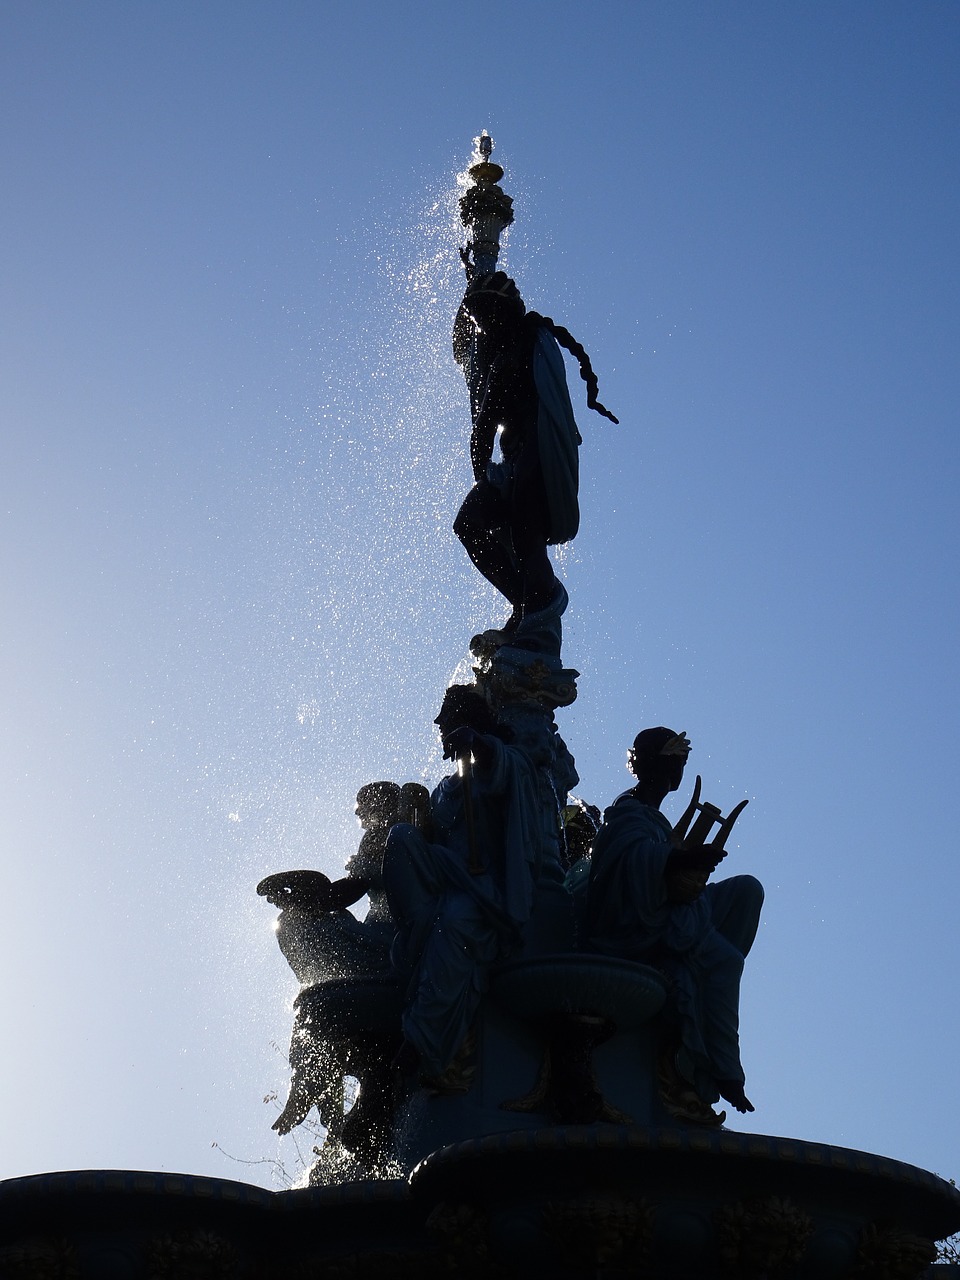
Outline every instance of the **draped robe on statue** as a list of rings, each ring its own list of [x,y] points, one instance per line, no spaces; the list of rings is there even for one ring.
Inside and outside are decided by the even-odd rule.
[[[476,846],[485,869],[475,875],[469,868],[469,846],[462,781],[456,774],[443,779],[432,795],[431,816],[437,841],[428,843],[417,829],[402,823],[391,830],[384,862],[384,879],[389,904],[399,930],[393,946],[394,965],[410,982],[403,1020],[404,1036],[419,1052],[424,1072],[437,1078],[449,1067],[468,1032],[487,984],[490,966],[520,948],[524,923],[530,918],[538,887],[560,887],[563,879],[557,836],[558,801],[546,770],[537,768],[525,751],[485,737],[492,754],[488,767],[475,766],[471,782]]]
[[[670,822],[657,810],[627,793],[606,810],[603,824],[594,843],[583,931],[587,949],[659,967],[667,973],[673,989],[667,1013],[676,1020],[682,1042],[677,1064],[703,1101],[711,1104],[720,1097],[717,1081],[745,1082],[739,1051],[739,992],[743,963],[756,934],[763,897],[762,886],[751,876],[740,876],[710,884],[690,903],[669,902],[664,874],[672,849]]]

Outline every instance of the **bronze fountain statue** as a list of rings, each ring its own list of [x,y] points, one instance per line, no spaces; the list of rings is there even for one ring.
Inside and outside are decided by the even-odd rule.
[[[753,875],[716,876],[744,801],[726,816],[701,798],[700,776],[685,814],[672,827],[659,808],[680,785],[691,746],[686,735],[661,726],[639,731],[627,758],[635,783],[602,814],[572,794],[579,780],[572,755],[557,730],[556,713],[575,700],[577,672],[562,665],[562,619],[569,602],[547,550],[579,531],[579,444],[561,347],[577,358],[590,408],[617,423],[600,401],[590,358],[565,328],[526,307],[516,283],[498,267],[500,236],[515,217],[488,134],[478,137],[460,212],[469,237],[461,252],[467,286],[453,325],[453,354],[469,389],[472,488],[458,507],[453,528],[475,567],[508,603],[509,616],[471,639],[474,682],[448,688],[435,722],[452,772],[411,807],[395,783],[370,784],[376,804],[357,811],[368,831],[341,881],[302,871],[267,877],[258,891],[281,908],[278,941],[300,981],[289,1099],[274,1127],[287,1133],[315,1106],[328,1135],[310,1179],[315,1185],[391,1184],[431,1209],[433,1241],[417,1264],[517,1274],[543,1265],[570,1277],[597,1273],[598,1266],[647,1277],[841,1277],[920,1274],[931,1257],[934,1204],[960,1203],[939,1181],[925,1210],[903,1193],[906,1166],[859,1154],[727,1131],[720,1098],[739,1114],[752,1112],[739,1050],[740,976],[757,931],[764,891]],[[359,1078],[359,1100],[344,1115],[344,1076]],[[442,1266],[435,1251],[452,1231],[461,1242]],[[361,922],[347,908],[366,892],[372,908]],[[821,1185],[824,1160],[834,1173]]]
[[[638,785],[609,810],[589,851],[568,879],[562,816],[578,778],[572,756],[556,730],[555,712],[576,697],[576,672],[561,665],[562,619],[569,597],[550,564],[547,547],[573,538],[579,528],[577,431],[560,345],[578,359],[589,406],[616,423],[602,403],[589,357],[568,331],[525,306],[515,282],[497,268],[500,235],[513,218],[512,202],[499,186],[504,170],[491,160],[492,138],[479,137],[460,216],[471,235],[461,254],[468,285],[453,326],[453,350],[468,387],[471,417],[470,456],[476,483],[459,508],[453,527],[476,567],[512,606],[507,622],[473,638],[476,683],[449,688],[437,720],[445,756],[457,765],[422,807],[420,822],[402,821],[397,784],[378,783],[379,813],[375,855],[361,860],[364,871],[332,884],[315,871],[269,876],[257,890],[282,909],[277,939],[303,985],[293,1037],[291,1096],[274,1127],[286,1133],[316,1104],[331,1143],[345,1144],[374,1167],[426,1154],[406,1122],[390,1121],[391,1107],[406,1115],[413,1094],[462,1098],[449,1138],[516,1127],[518,1111],[530,1124],[640,1118],[715,1125],[723,1120],[710,1106],[721,1094],[739,1110],[753,1109],[744,1092],[737,1037],[738,973],[756,930],[762,891],[750,876],[708,885],[734,817],[712,844],[704,838],[719,811],[699,803],[699,785],[683,825],[672,831],[659,813],[660,800],[679,784],[689,743],[660,755],[641,748],[659,729],[639,734],[632,757]],[[519,1099],[501,1098],[493,1115],[481,1093],[478,1033],[492,983],[497,1004],[528,1025],[550,1023],[534,1086]],[[591,1053],[625,1021],[651,1020],[662,1005],[656,1052],[634,1065],[642,1096],[609,1101],[597,1083]],[[323,1010],[351,982],[357,1007],[372,998],[370,1019],[353,1018],[370,1054],[370,1026],[385,1014],[373,1073],[344,1038],[343,1018]],[[343,1077],[351,1061],[361,1079],[358,1113],[377,1115],[373,1147],[369,1127],[342,1120]],[[376,908],[360,923],[347,909],[376,883]],[[616,1007],[631,976],[637,981],[625,1015]],[[382,1073],[387,1046],[392,1048],[393,1084]],[[371,1109],[369,1096],[375,1081],[385,1101]],[[647,1088],[658,1062],[659,1098]]]
[[[634,784],[603,812],[573,795],[579,775],[556,718],[577,697],[577,674],[561,657],[567,591],[552,569],[547,547],[574,537],[579,525],[577,430],[560,347],[577,357],[589,407],[606,416],[590,361],[566,330],[525,307],[516,283],[498,269],[500,236],[514,218],[488,134],[478,137],[461,210],[466,290],[454,322],[454,356],[468,383],[473,486],[455,515],[455,529],[474,565],[508,602],[509,615],[470,640],[474,681],[447,689],[436,722],[450,772],[429,795],[420,784],[378,780],[359,789],[355,810],[364,833],[339,880],[308,868],[266,876],[257,891],[279,910],[277,942],[300,983],[290,1050],[291,1086],[273,1129],[288,1134],[316,1114],[326,1135],[305,1186],[278,1193],[228,1180],[117,1170],[52,1173],[0,1183],[0,1277],[251,1280],[261,1276],[323,1276],[325,1280],[442,1280],[446,1277],[683,1280],[931,1280],[935,1242],[960,1228],[960,1191],[929,1172],[870,1153],[727,1128],[720,1098],[737,1114],[751,1113],[739,1043],[740,976],[756,932],[764,893],[753,875],[717,876],[741,802],[727,815],[701,799],[701,778],[681,819],[671,827],[659,806],[681,783],[691,745],[686,735],[660,725],[638,732],[627,758]],[[367,898],[363,919],[350,909]]]

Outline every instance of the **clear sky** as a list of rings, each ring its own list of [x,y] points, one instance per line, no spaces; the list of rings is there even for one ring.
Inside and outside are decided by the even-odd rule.
[[[582,535],[560,558],[571,597],[564,658],[581,672],[579,701],[560,717],[588,799],[603,806],[628,784],[623,752],[640,726],[663,723],[689,732],[706,797],[725,807],[748,795],[726,866],[763,879],[769,899],[742,993],[742,1051],[756,1114],[736,1127],[870,1149],[958,1177],[958,938],[957,425],[960,8],[951,0],[772,0],[507,3],[7,0],[0,18],[0,405],[2,854],[3,1070],[0,1177],[87,1166],[178,1170],[280,1185],[297,1171],[296,1143],[272,1135],[295,988],[254,885],[267,872],[313,865],[335,875],[359,839],[351,805],[362,782],[441,776],[431,719],[472,633],[505,612],[470,567],[449,526],[468,483],[466,395],[448,351],[460,287],[454,196],[475,133],[490,129],[518,212],[505,257],[530,305],[566,324],[589,349],[618,428],[585,410],[580,382],[571,377],[582,433]]]

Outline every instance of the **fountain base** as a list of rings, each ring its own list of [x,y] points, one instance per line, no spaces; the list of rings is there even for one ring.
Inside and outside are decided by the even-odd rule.
[[[729,1280],[781,1276],[790,1280],[915,1280],[928,1274],[935,1240],[955,1231],[960,1221],[960,1191],[931,1174],[885,1157],[796,1140],[717,1131],[596,1124],[504,1132],[442,1148],[425,1158],[407,1178],[274,1193],[240,1183],[161,1173],[102,1171],[47,1174],[0,1183],[0,1275],[12,1278],[72,1277],[76,1280],[151,1280],[166,1276],[236,1280],[288,1275],[383,1280],[464,1275],[518,1277],[541,1272],[576,1280],[604,1273],[658,1280]],[[946,1280],[960,1268],[940,1266],[930,1279]]]

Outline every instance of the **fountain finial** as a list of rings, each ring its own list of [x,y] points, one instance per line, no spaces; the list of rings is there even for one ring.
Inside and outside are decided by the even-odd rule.
[[[504,174],[503,168],[490,159],[495,144],[488,131],[484,130],[474,140],[474,157],[467,171],[471,184],[459,202],[461,220],[471,235],[461,254],[468,280],[495,272],[500,246],[500,235],[514,220],[512,200],[498,185]]]

